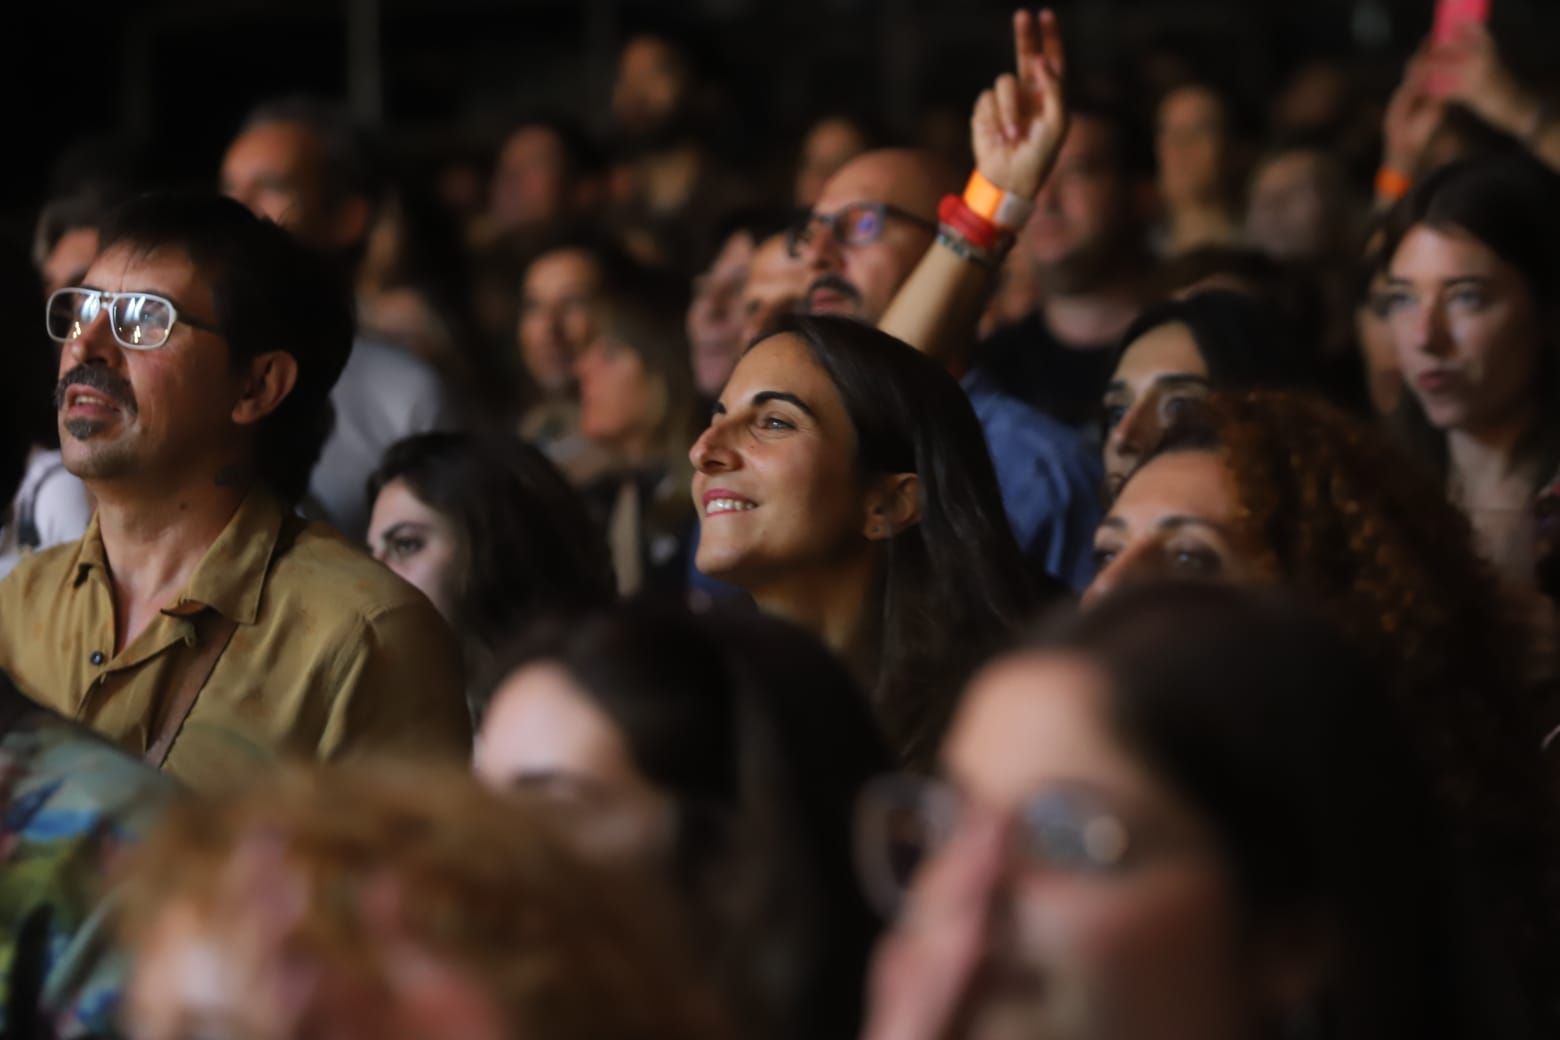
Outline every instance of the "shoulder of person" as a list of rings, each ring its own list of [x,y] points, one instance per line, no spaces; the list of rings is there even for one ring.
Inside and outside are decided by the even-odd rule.
[[[76,558],[80,543],[78,539],[24,555],[7,576],[0,583],[0,603],[11,601],[15,596],[22,605],[35,604],[34,596],[46,596],[65,581]]]
[[[328,524],[307,521],[278,554],[267,577],[266,597],[282,609],[306,607],[315,618],[334,616],[342,621],[359,620],[371,623],[392,612],[407,608],[432,608],[422,594]]]
[[[371,402],[397,414],[405,414],[417,430],[445,424],[452,418],[448,390],[440,373],[430,362],[403,349],[370,337],[360,336],[355,339],[346,367],[337,383],[333,396]]]

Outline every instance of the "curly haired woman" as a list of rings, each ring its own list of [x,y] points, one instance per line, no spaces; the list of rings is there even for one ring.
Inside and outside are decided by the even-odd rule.
[[[1492,571],[1475,553],[1469,522],[1420,469],[1407,462],[1382,435],[1321,401],[1279,393],[1259,391],[1215,398],[1173,429],[1130,477],[1095,538],[1099,575],[1088,596],[1153,576],[1196,576],[1254,583],[1282,583],[1313,599],[1394,680],[1389,694],[1421,757],[1438,779],[1438,793],[1457,822],[1459,842],[1482,878],[1476,908],[1513,954],[1523,984],[1546,1022],[1560,1023],[1551,984],[1560,966],[1560,885],[1556,880],[1560,835],[1554,785],[1539,751],[1542,733],[1524,677],[1531,651]]]

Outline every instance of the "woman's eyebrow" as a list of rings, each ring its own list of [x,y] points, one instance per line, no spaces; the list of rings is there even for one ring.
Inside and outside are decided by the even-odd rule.
[[[759,406],[774,401],[779,401],[792,404],[811,417],[816,418],[816,414],[806,402],[795,394],[779,391],[762,391],[755,394],[752,399],[752,405]]]

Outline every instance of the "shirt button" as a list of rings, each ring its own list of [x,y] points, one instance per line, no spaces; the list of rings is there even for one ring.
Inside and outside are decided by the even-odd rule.
[[[95,650],[90,654],[89,659],[90,664],[95,667],[102,665],[106,659],[104,653],[99,650]]]

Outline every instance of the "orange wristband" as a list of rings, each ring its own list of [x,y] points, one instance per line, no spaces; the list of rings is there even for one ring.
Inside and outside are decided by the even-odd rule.
[[[972,173],[963,196],[964,204],[976,214],[1004,231],[1015,232],[1024,228],[1034,208],[1033,202],[999,188],[977,170]]]
[[[1375,189],[1378,196],[1394,202],[1406,195],[1413,188],[1413,181],[1409,176],[1396,169],[1389,166],[1382,166],[1378,171],[1375,182]]]

